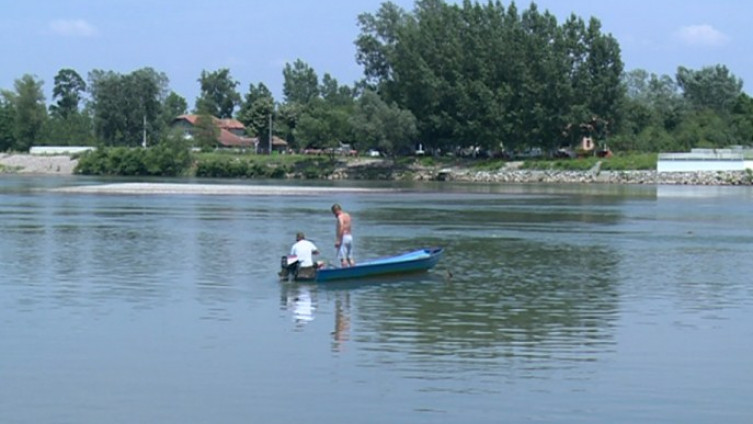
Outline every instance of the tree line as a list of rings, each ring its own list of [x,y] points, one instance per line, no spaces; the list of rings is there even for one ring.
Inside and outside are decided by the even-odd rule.
[[[520,12],[514,2],[505,8],[501,2],[448,4],[441,0],[417,0],[411,13],[387,1],[375,12],[358,15],[359,33],[355,41],[357,63],[363,67],[365,78],[350,85],[340,83],[327,72],[322,77],[302,59],[284,65],[283,99],[276,101],[265,83],[250,84],[244,94],[228,68],[202,72],[198,79],[200,91],[191,112],[205,117],[236,118],[246,126],[249,136],[258,136],[265,146],[270,133],[286,139],[293,148],[324,148],[347,142],[361,149],[376,148],[390,155],[411,152],[419,143],[426,149],[448,152],[470,148],[492,152],[538,148],[549,150],[575,145],[585,135],[614,150],[655,152],[703,147],[723,147],[734,144],[750,145],[753,140],[753,100],[742,91],[743,83],[722,64],[695,70],[679,67],[675,76],[653,74],[643,70],[624,71],[618,40],[602,31],[600,20],[572,15],[560,23],[548,11],[540,12],[535,3]],[[61,69],[54,78],[51,105],[46,105],[42,80],[32,75],[22,75],[11,90],[0,90],[0,151],[25,151],[36,145],[84,145],[130,147],[157,144],[170,139],[172,119],[189,111],[187,100],[170,89],[168,75],[147,67],[126,74],[96,69],[88,72],[86,80],[74,69]],[[209,128],[194,141],[203,147],[214,148],[214,132]]]

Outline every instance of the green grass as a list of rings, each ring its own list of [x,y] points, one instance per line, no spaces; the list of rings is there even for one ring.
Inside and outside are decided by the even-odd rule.
[[[616,155],[603,161],[601,169],[604,170],[616,171],[637,170],[656,170],[658,155],[657,153],[635,153],[637,154]]]
[[[638,153],[636,154],[616,154],[608,158],[589,157],[570,159],[544,160],[537,160],[525,161],[522,167],[523,169],[540,170],[581,171],[586,171],[595,166],[597,162],[601,162],[601,170],[608,171],[652,170],[656,170],[656,164],[658,155],[654,153]]]
[[[214,160],[226,160],[232,158],[243,160],[254,164],[265,165],[284,165],[291,166],[308,158],[308,156],[296,154],[284,154],[274,153],[270,155],[265,154],[245,153],[241,153],[230,151],[227,152],[218,151],[214,152],[201,152],[193,153],[195,159],[202,161],[203,160],[209,161]]]

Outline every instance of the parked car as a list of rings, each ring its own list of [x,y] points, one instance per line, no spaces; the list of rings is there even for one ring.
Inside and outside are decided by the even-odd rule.
[[[371,149],[367,151],[367,156],[370,157],[380,157],[380,153],[378,150],[374,149]]]

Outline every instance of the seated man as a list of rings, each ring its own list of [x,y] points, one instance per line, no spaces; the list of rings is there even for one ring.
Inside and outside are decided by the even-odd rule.
[[[320,254],[315,244],[310,241],[305,239],[305,234],[299,231],[296,235],[296,243],[291,248],[290,255],[295,255],[298,259],[298,269],[296,277],[300,278],[311,279],[315,278],[315,272],[316,268],[313,259],[313,255]]]

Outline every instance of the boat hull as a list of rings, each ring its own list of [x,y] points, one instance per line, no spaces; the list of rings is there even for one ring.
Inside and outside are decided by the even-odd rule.
[[[322,268],[318,270],[315,277],[315,281],[320,282],[324,282],[338,280],[357,279],[384,275],[410,273],[426,271],[432,268],[438,263],[442,256],[443,252],[443,248],[434,247],[436,248],[425,248],[412,251],[397,255],[359,263],[351,267],[336,267]]]

